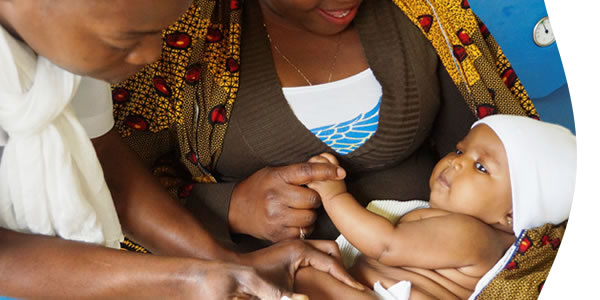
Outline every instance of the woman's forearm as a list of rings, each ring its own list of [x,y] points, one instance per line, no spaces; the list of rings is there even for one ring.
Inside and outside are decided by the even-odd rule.
[[[21,298],[99,299],[106,298],[167,298],[180,293],[189,279],[190,269],[195,260],[182,258],[171,258],[127,252],[79,242],[69,241],[53,237],[18,233],[0,228],[0,273],[4,274],[0,284],[0,295]]]
[[[105,177],[112,194],[122,227],[126,234],[153,252],[158,254],[210,259],[220,259],[233,262],[237,262],[237,255],[220,245],[204,228],[177,200],[172,198],[168,193],[144,166],[137,157],[121,139],[117,132],[113,130],[105,135],[93,141],[99,158],[103,168]]]

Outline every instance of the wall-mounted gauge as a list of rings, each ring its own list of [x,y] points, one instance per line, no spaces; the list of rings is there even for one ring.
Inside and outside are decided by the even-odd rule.
[[[550,45],[555,42],[555,37],[553,33],[551,25],[548,17],[546,16],[539,20],[534,27],[533,32],[533,39],[536,45],[542,47],[546,47]]]

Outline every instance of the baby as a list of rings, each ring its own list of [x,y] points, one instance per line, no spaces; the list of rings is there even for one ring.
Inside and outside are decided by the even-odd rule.
[[[576,157],[575,137],[566,129],[560,126],[524,117],[508,115],[492,115],[474,123],[468,135],[456,145],[457,150],[441,159],[434,168],[429,183],[431,191],[429,203],[422,201],[384,201],[379,209],[388,210],[394,206],[415,209],[403,214],[398,220],[391,221],[362,207],[347,191],[344,181],[325,181],[310,183],[309,187],[319,192],[325,209],[342,235],[363,254],[351,270],[358,279],[387,295],[397,299],[404,297],[414,299],[467,299],[473,292],[478,282],[505,253],[522,231],[549,223],[558,224],[568,219],[574,188]],[[339,164],[333,155],[324,153],[309,160]],[[352,265],[354,260],[345,258]]]

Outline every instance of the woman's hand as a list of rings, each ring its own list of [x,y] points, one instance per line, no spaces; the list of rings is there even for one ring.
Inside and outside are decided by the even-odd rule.
[[[248,178],[237,185],[232,194],[229,212],[229,224],[232,232],[248,234],[257,238],[276,242],[284,240],[297,238],[303,235],[309,235],[314,229],[313,225],[317,217],[315,209],[321,205],[321,200],[318,193],[313,190],[303,186],[314,181],[329,180],[340,180],[344,178],[346,173],[341,167],[328,163],[300,163],[281,167],[266,167],[256,172]]]
[[[280,286],[286,289],[292,290],[296,273],[301,267],[311,267],[323,272],[327,273],[341,282],[351,287],[363,291],[364,287],[350,276],[345,270],[341,263],[341,256],[337,244],[333,241],[315,241],[317,240],[305,241],[296,240],[292,241],[283,241],[266,248],[253,252],[240,255],[240,263],[252,266],[256,268],[258,273]]]
[[[324,180],[322,181],[314,181],[307,184],[308,187],[319,193],[321,201],[327,201],[333,198],[338,195],[346,192],[347,190],[344,180]],[[339,167],[339,163],[335,156],[329,153],[323,153],[309,159],[308,163],[330,163]]]
[[[182,298],[187,299],[261,299],[280,300],[284,295],[292,299],[301,300],[309,299],[306,296],[292,293],[290,288],[286,288],[276,285],[265,279],[252,267],[239,265],[217,261],[198,261],[198,263],[192,263],[189,269],[189,273],[184,276],[184,289],[180,290]]]

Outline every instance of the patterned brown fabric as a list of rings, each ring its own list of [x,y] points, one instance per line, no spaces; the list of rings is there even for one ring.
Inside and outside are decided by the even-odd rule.
[[[558,250],[566,228],[566,222],[559,225],[553,225],[549,224],[533,229],[526,231],[517,242],[519,247],[516,252],[504,268],[483,290],[480,294],[477,299],[537,299],[542,289]]]

